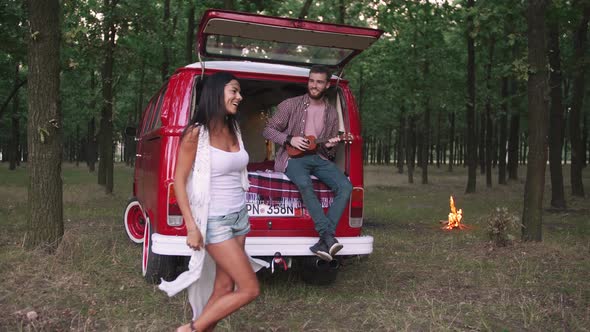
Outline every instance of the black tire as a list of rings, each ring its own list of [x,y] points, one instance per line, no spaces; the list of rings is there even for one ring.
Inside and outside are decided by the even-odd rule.
[[[179,264],[179,259],[183,257],[153,254],[151,244],[152,246],[151,236],[153,232],[149,222],[146,222],[146,229],[143,243],[142,266],[142,273],[146,281],[151,284],[159,284],[162,278],[167,281],[170,281],[175,279],[177,275],[177,267]]]
[[[301,262],[302,266],[302,277],[303,281],[309,284],[316,285],[328,285],[332,284],[336,281],[338,273],[338,268],[333,268],[330,263],[317,258],[318,257],[304,257]]]

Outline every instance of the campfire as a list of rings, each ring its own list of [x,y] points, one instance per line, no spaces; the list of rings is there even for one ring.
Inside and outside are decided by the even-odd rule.
[[[450,196],[450,209],[451,211],[448,216],[448,220],[446,221],[441,221],[441,223],[445,224],[447,224],[441,228],[447,230],[458,229],[463,229],[467,227],[462,223],[463,216],[463,212],[462,209],[457,210],[455,206],[454,200],[452,196]]]

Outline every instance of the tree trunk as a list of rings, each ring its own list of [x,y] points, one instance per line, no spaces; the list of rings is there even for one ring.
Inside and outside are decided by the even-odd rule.
[[[407,134],[406,143],[407,141],[406,150],[406,163],[408,171],[408,183],[414,183],[413,175],[415,163],[416,139],[415,119],[413,115],[409,115],[409,123],[407,131],[406,129]]]
[[[489,61],[487,65],[486,83],[487,97],[486,96],[485,115],[485,163],[486,185],[490,189],[492,186],[492,166],[493,150],[492,146],[493,134],[493,129],[491,97],[491,80],[494,50],[495,45],[495,41],[493,38],[490,42],[489,49]]]
[[[450,118],[450,123],[449,144],[449,160],[448,171],[451,172],[453,171],[453,166],[455,162],[456,155],[455,138],[455,115],[454,111],[451,111]]]
[[[399,123],[398,138],[397,160],[397,164],[398,174],[402,174],[404,170],[404,153],[406,144],[405,143],[406,131],[405,114],[405,110],[403,106],[400,111]]]
[[[484,112],[480,112],[480,118],[478,132],[479,137],[478,138],[478,161],[481,175],[485,174],[486,149],[485,145],[486,125],[486,116]],[[476,118],[478,114],[476,111]]]
[[[311,0],[306,0],[298,16],[298,19],[303,20],[301,19],[305,19],[309,12],[309,9],[313,1]]]
[[[80,156],[79,152],[80,138],[80,128],[79,124],[76,124],[76,129],[75,146],[74,150],[75,158],[75,163],[76,167],[79,167]]]
[[[338,0],[338,19],[336,23],[341,24],[345,24],[346,10],[345,4],[345,0]]]
[[[60,81],[60,6],[58,0],[33,1],[29,0],[28,4],[30,35],[28,50],[28,120],[27,127],[29,160],[28,167],[29,171],[28,196],[28,230],[25,239],[25,246],[32,248],[43,245],[50,250],[56,249],[64,233],[63,214],[63,192],[61,172],[62,148],[62,118],[59,99]]]
[[[443,159],[443,155],[444,153],[442,149],[441,134],[442,111],[439,107],[437,114],[437,121],[436,142],[436,167],[440,169],[441,163],[441,162],[444,163]]]
[[[555,208],[562,209],[566,208],[561,160],[561,154],[563,123],[563,116],[564,112],[562,94],[562,80],[560,58],[559,35],[559,28],[557,19],[553,19],[548,25],[548,46],[549,50],[548,57],[551,70],[549,74],[551,103],[550,114],[551,119],[549,133],[549,158],[552,196],[551,199],[551,206]]]
[[[428,184],[428,173],[430,138],[430,119],[431,115],[430,102],[430,98],[428,93],[425,93],[425,96],[424,100],[425,104],[424,117],[424,122],[422,128],[422,180],[422,184]],[[428,80],[429,76],[429,62],[427,61],[424,63],[423,76],[424,81]]]
[[[582,143],[581,131],[580,130],[581,115],[583,108],[583,101],[585,90],[585,74],[586,66],[584,58],[585,52],[589,18],[590,18],[590,5],[586,4],[583,10],[583,17],[579,25],[574,34],[574,54],[573,61],[575,65],[572,93],[572,102],[569,121],[571,148],[571,168],[570,177],[572,192],[573,196],[584,197],[584,188],[582,178],[582,171],[583,167],[582,156],[585,152],[585,148]]]
[[[508,172],[508,178],[511,180],[518,180],[519,148],[520,116],[519,111],[515,106],[514,108],[515,102],[511,102],[511,109],[510,126],[508,142],[508,162],[507,166]],[[515,80],[511,80],[511,85],[510,98],[515,98],[516,94],[516,86],[517,82]]]
[[[587,154],[590,147],[588,144],[588,135],[589,137],[588,128],[588,112],[585,112],[583,116],[583,122],[582,120],[583,125],[582,130],[582,152],[583,150],[582,159],[582,167],[584,168],[586,167],[588,163],[588,159]]]
[[[189,5],[188,16],[188,20],[186,38],[185,56],[185,60],[187,64],[191,64],[193,61],[193,45],[195,37],[195,6],[193,1],[191,0]]]
[[[547,157],[547,143],[546,139],[548,122],[548,81],[545,36],[545,20],[546,0],[529,0],[527,12],[528,34],[528,58],[529,66],[528,89],[529,147],[525,188],[523,215],[522,239],[526,241],[542,241],[542,208],[545,179],[545,172]]]
[[[105,41],[104,45],[105,55],[105,61],[103,66],[102,79],[102,92],[103,104],[101,114],[100,143],[99,180],[99,184],[105,185],[105,191],[108,195],[113,192],[113,120],[113,78],[114,54],[116,31],[116,26],[114,22],[113,13],[116,4],[110,0],[104,0],[105,8],[109,11],[108,20],[105,27]],[[100,183],[100,171],[104,172],[104,182]]]
[[[170,63],[170,44],[168,41],[172,40],[171,36],[170,15],[170,0],[164,0],[163,28],[165,37],[165,41],[162,44],[162,49],[163,55],[161,69],[161,78],[163,82],[167,80],[168,76],[169,69]]]
[[[468,30],[467,37],[468,54],[467,73],[467,89],[468,99],[466,107],[467,133],[467,151],[468,156],[467,160],[468,168],[468,178],[466,190],[466,193],[474,193],[476,190],[476,179],[477,157],[476,144],[475,121],[475,58],[474,39],[471,35],[471,31],[473,31],[473,16],[471,13],[467,19]],[[467,7],[470,11],[474,6],[474,0],[467,0]]]
[[[9,147],[9,170],[15,170],[18,163],[19,155],[19,138],[20,134],[19,117],[19,103],[18,92],[13,96],[13,113],[11,119],[11,137]],[[19,70],[20,64],[16,63],[14,87],[15,91],[18,91],[19,78]]]
[[[502,102],[501,104],[502,110],[499,117],[499,121],[498,125],[499,129],[499,142],[498,146],[499,150],[498,175],[498,184],[506,184],[506,157],[507,151],[506,147],[507,139],[507,130],[508,122],[507,120],[509,111],[508,110],[508,87],[509,81],[508,77],[502,77],[502,83],[501,98]]]

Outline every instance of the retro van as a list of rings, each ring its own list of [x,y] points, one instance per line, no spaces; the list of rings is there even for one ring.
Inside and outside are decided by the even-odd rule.
[[[225,61],[201,61],[178,69],[152,98],[143,113],[139,127],[133,130],[138,142],[133,185],[133,196],[127,204],[124,214],[124,225],[130,240],[143,244],[142,271],[147,281],[156,283],[162,278],[170,280],[185,268],[192,250],[186,245],[186,229],[177,203],[173,182],[178,147],[182,132],[195,111],[204,78],[218,71],[229,71],[237,77],[241,85],[243,99],[238,112],[243,141],[250,157],[248,168],[251,185],[246,199],[252,228],[246,239],[246,251],[250,256],[266,259],[272,266],[272,270],[294,268],[300,269],[304,280],[314,283],[329,283],[335,281],[341,260],[346,257],[371,254],[373,247],[373,237],[362,234],[364,200],[361,125],[357,106],[347,81],[334,74],[331,78],[331,87],[327,97],[339,111],[339,130],[353,138],[350,144],[339,144],[335,163],[350,179],[353,189],[349,204],[338,223],[336,237],[344,246],[333,261],[328,263],[318,259],[309,249],[318,239],[313,222],[302,203],[297,189],[283,173],[273,172],[275,144],[264,139],[262,132],[268,118],[282,100],[306,93],[309,67],[318,64],[330,66],[337,75],[348,62],[378,39],[383,34],[381,30],[219,10],[209,10],[204,13],[199,26],[197,47],[200,59],[220,59]],[[315,179],[315,188],[323,207],[327,209],[333,197],[329,188]]]

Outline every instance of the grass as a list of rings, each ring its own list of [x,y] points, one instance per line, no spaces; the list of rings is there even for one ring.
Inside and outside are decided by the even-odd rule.
[[[504,207],[521,217],[524,181],[486,188],[482,177],[478,175],[478,193],[464,195],[466,170],[458,166],[453,174],[430,167],[430,184],[420,185],[420,172],[415,173],[416,184],[408,184],[406,175],[397,174],[393,167],[371,166],[365,168],[366,193],[364,233],[375,237],[374,253],[368,258],[346,260],[334,285],[321,287],[306,285],[294,272],[261,277],[262,294],[255,302],[220,323],[218,330],[225,331],[589,331],[590,327],[590,200],[568,197],[568,211],[544,213],[543,243],[524,243],[517,241],[507,247],[495,248],[487,236],[487,219],[496,207]],[[131,188],[132,170],[118,164],[115,169],[115,194],[107,195],[85,168],[66,164],[63,170],[65,235],[55,255],[22,249],[22,241],[26,226],[26,168],[8,172],[6,164],[0,167],[0,331],[168,331],[189,319],[191,312],[184,294],[169,298],[155,287],[142,281],[140,265],[141,248],[127,240],[122,221],[122,213]],[[454,195],[457,206],[464,210],[464,221],[471,228],[461,231],[441,231],[439,221],[449,213],[448,201],[450,193]],[[31,310],[39,314],[36,320],[28,320],[25,314]],[[545,197],[547,207],[551,194],[548,186]],[[588,173],[585,169],[585,184],[590,184]]]

